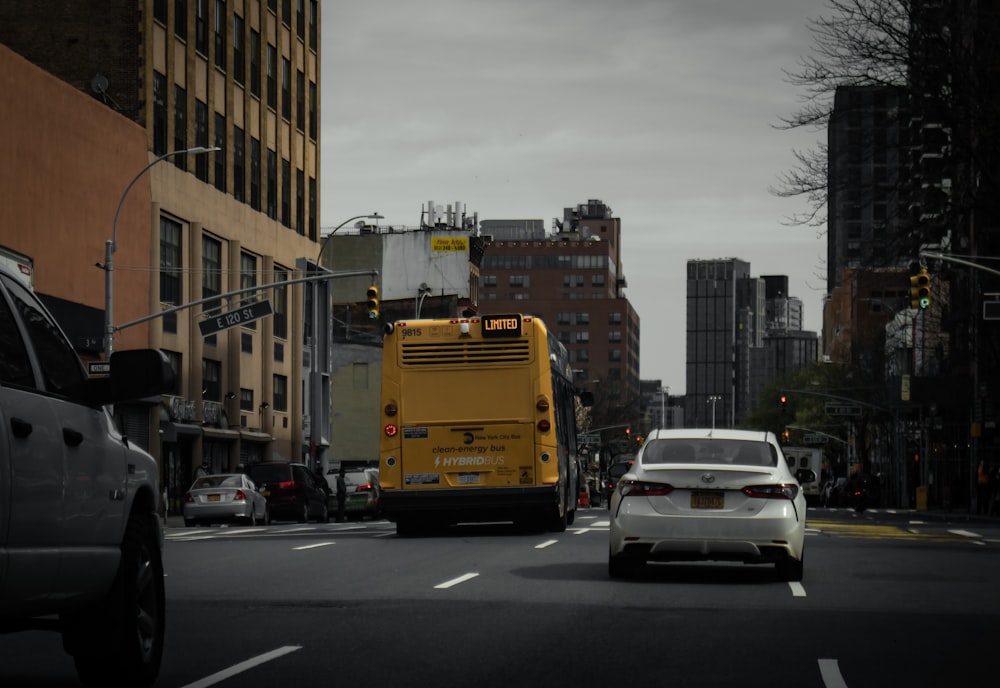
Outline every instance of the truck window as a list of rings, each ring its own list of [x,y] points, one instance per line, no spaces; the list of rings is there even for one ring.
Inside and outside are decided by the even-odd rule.
[[[26,351],[13,315],[7,302],[0,293],[0,384],[13,385],[30,388],[34,388],[34,378]]]
[[[83,368],[77,356],[56,326],[38,306],[36,301],[24,287],[11,281],[4,281],[25,325],[39,360],[46,391],[64,394],[82,384],[85,378]]]

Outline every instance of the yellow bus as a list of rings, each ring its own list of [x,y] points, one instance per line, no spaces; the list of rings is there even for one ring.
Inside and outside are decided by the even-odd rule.
[[[512,521],[522,529],[547,529],[561,533],[574,519],[578,496],[579,467],[576,451],[576,393],[566,350],[537,317],[513,314],[396,322],[386,326],[383,351],[380,456],[381,509],[396,525],[398,535],[417,534],[427,527],[474,521]],[[581,404],[590,404],[589,393],[580,393]]]

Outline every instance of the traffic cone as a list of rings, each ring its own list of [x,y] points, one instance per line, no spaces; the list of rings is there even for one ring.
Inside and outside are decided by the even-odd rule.
[[[578,496],[578,507],[584,507],[589,508],[591,505],[589,494],[589,489],[584,488],[579,491]]]

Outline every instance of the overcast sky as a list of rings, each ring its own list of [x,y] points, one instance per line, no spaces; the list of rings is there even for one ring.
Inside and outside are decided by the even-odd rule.
[[[825,281],[825,236],[814,227],[789,226],[787,219],[807,209],[803,199],[781,199],[768,192],[794,163],[793,150],[813,148],[825,133],[778,131],[779,118],[795,111],[802,92],[786,82],[782,70],[792,70],[813,44],[805,20],[827,13],[822,0],[338,0],[322,3],[321,140],[321,226],[330,229],[353,215],[378,211],[384,224],[415,226],[428,199],[440,205],[462,202],[482,219],[544,219],[547,230],[565,208],[601,198],[622,221],[622,264],[628,297],[641,318],[641,378],[662,380],[675,395],[685,392],[685,273],[687,260],[736,257],[750,262],[752,275],[786,274],[790,279],[790,293],[804,302],[805,328],[819,333]]]

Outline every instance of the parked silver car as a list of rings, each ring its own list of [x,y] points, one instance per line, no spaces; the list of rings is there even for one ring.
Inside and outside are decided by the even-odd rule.
[[[245,522],[251,525],[268,524],[270,519],[267,501],[247,475],[239,473],[207,475],[197,478],[184,496],[183,506],[184,525],[189,526],[219,522],[237,521]]]

